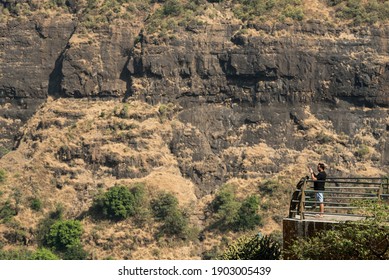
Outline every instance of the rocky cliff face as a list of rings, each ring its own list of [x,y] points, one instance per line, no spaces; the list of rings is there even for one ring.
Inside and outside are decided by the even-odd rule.
[[[169,37],[158,38],[147,35],[140,24],[129,26],[119,26],[82,33],[77,28],[76,19],[59,22],[55,20],[13,21],[2,24],[0,40],[0,113],[2,154],[16,145],[14,137],[19,129],[50,96],[57,98],[117,98],[125,100],[143,100],[153,105],[171,103],[179,106],[178,119],[194,128],[191,133],[175,130],[169,146],[179,163],[181,172],[207,192],[234,176],[243,177],[257,171],[263,174],[277,173],[286,162],[281,158],[274,158],[271,163],[243,168],[247,155],[231,150],[263,143],[274,149],[291,149],[301,152],[311,142],[318,146],[335,141],[328,130],[337,135],[347,135],[344,146],[351,145],[356,149],[363,144],[371,147],[372,163],[387,173],[389,163],[388,118],[389,95],[388,91],[389,60],[387,42],[389,30],[387,26],[364,28],[353,30],[330,27],[318,22],[296,24],[256,25],[249,28],[236,25],[189,26]],[[343,156],[339,164],[359,161],[351,156]],[[325,154],[320,158],[331,162],[339,155]],[[326,129],[318,127],[320,122],[327,122]],[[308,134],[311,128],[318,130],[314,136]],[[313,116],[316,123],[308,123]],[[186,154],[188,146],[193,152]]]
[[[266,234],[280,228],[280,218],[286,215],[290,192],[299,178],[306,174],[308,165],[313,166],[320,161],[327,163],[329,176],[380,176],[389,174],[389,97],[387,93],[389,68],[388,27],[338,28],[319,21],[292,24],[256,25],[217,24],[201,25],[191,24],[166,36],[149,35],[140,20],[91,29],[81,28],[75,14],[71,16],[20,18],[0,23],[0,170],[2,174],[0,203],[14,212],[9,213],[18,223],[0,224],[0,241],[11,246],[38,244],[34,237],[42,220],[62,204],[66,218],[82,220],[85,230],[83,244],[101,260],[114,254],[117,259],[171,258],[200,258],[202,253],[220,242],[220,238],[209,229],[212,219],[209,213],[209,206],[215,192],[224,183],[233,184],[242,198],[252,194],[258,195],[260,202],[259,212],[265,223],[259,229]],[[173,246],[162,250],[160,241],[154,239],[158,226],[135,227],[131,219],[112,224],[90,218],[91,204],[97,195],[117,184],[130,185],[143,182],[154,196],[160,191],[172,192],[187,209],[192,223],[202,231],[201,250],[196,242],[183,249]],[[31,211],[31,198],[42,201],[42,211]]]

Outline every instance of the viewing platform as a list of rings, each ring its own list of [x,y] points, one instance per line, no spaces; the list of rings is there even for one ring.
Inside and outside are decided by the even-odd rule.
[[[287,248],[296,239],[302,237],[313,237],[318,231],[331,229],[336,224],[351,221],[360,221],[369,218],[365,210],[368,205],[372,203],[384,202],[389,203],[389,177],[383,178],[329,178],[325,180],[325,191],[321,191],[324,195],[324,214],[319,213],[319,205],[316,201],[315,194],[317,191],[313,190],[313,181],[308,178],[302,178],[298,183],[291,199],[288,217],[283,219],[283,236],[284,248]]]

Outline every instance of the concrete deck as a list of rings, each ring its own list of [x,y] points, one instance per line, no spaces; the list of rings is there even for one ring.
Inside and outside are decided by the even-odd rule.
[[[366,218],[361,216],[341,215],[328,215],[324,214],[323,216],[319,216],[315,214],[304,214],[304,219],[302,219],[307,221],[324,222],[331,222],[336,223],[350,221],[358,221],[363,220]],[[300,220],[300,215],[296,215],[296,217],[292,219],[294,220]]]

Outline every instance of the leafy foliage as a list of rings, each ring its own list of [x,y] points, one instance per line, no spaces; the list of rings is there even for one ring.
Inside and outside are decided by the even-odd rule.
[[[35,251],[30,250],[23,248],[16,248],[18,249],[10,250],[0,250],[0,260],[57,260],[60,258],[59,257],[49,250],[45,248],[40,248]]]
[[[166,235],[169,236],[175,236],[180,238],[185,239],[189,238],[192,230],[189,226],[189,221],[187,215],[179,207],[177,198],[173,194],[163,192],[159,194],[159,196],[151,201],[151,207],[155,217],[162,222],[158,236]]]
[[[257,196],[253,195],[248,197],[241,202],[236,197],[234,187],[231,185],[224,185],[219,191],[211,204],[211,209],[214,213],[214,218],[215,222],[214,226],[222,230],[227,230],[231,229],[236,231],[253,229],[257,226],[261,225],[261,218],[258,214],[259,200]]]
[[[6,201],[3,205],[0,206],[0,222],[7,222],[11,220],[13,216],[16,216],[17,214],[17,212],[14,206],[11,205],[10,201]]]
[[[81,224],[79,221],[71,220],[61,220],[56,222],[50,227],[49,231],[46,236],[46,244],[50,247],[56,250],[61,251],[65,251],[73,246],[80,244],[80,238],[83,232]]]
[[[94,201],[94,208],[102,212],[103,216],[109,219],[116,220],[122,220],[135,215],[137,209],[142,203],[145,194],[143,189],[141,187],[137,187],[131,190],[125,186],[121,186],[117,185],[108,190],[108,191]]]
[[[384,21],[389,19],[389,1],[370,0],[372,1],[352,0],[330,0],[326,2],[331,6],[334,6],[336,10],[336,16],[342,19],[349,20],[355,25],[367,23],[373,23],[379,21]]]
[[[234,11],[236,16],[244,21],[256,21],[277,15],[278,15],[279,19],[289,18],[300,21],[304,18],[303,5],[302,1],[298,0],[237,0],[238,5]]]
[[[46,248],[40,248],[33,252],[30,259],[33,260],[58,260],[59,258],[58,256],[48,249]]]
[[[161,193],[158,197],[158,198],[152,200],[151,203],[151,207],[153,211],[155,217],[161,220],[165,220],[168,216],[177,211],[178,203],[178,202],[177,198],[173,195],[169,193]]]
[[[42,208],[42,201],[38,198],[31,198],[30,201],[30,208],[35,211],[40,211]]]
[[[84,260],[88,258],[89,253],[85,250],[81,244],[82,243],[76,243],[67,247],[67,248],[63,253],[62,255],[63,259],[68,260]]]
[[[10,250],[0,250],[0,260],[27,260],[31,259],[32,255],[32,251],[24,249],[22,249],[18,248],[20,249]]]
[[[236,228],[240,230],[246,230],[253,229],[257,226],[262,224],[261,218],[257,213],[257,212],[259,205],[259,200],[257,196],[252,195],[245,199],[242,203],[239,209],[238,213],[238,217],[236,223]]]
[[[245,236],[238,239],[234,244],[230,245],[220,257],[220,259],[225,260],[276,260],[280,259],[281,255],[281,247],[278,242],[274,240],[269,236],[262,236],[258,234],[254,236]]]

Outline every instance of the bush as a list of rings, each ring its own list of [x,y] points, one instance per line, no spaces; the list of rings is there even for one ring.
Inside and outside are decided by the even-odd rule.
[[[173,212],[177,211],[178,203],[178,202],[177,198],[173,195],[169,193],[161,193],[158,197],[157,199],[153,199],[151,202],[151,207],[155,217],[160,220],[163,220],[171,214],[173,214]]]
[[[17,249],[15,250],[0,250],[0,260],[30,260],[32,256],[32,251],[24,249]]]
[[[224,185],[217,194],[215,198],[212,202],[211,205],[213,212],[215,212],[214,218],[216,219],[216,226],[217,226],[223,229],[224,228],[230,227],[234,225],[237,219],[238,213],[240,207],[240,203],[236,200],[234,187],[231,185]]]
[[[60,258],[59,257],[46,248],[41,248],[36,250],[35,252],[30,250],[19,248],[17,249],[4,251],[0,250],[0,260],[57,260]]]
[[[4,205],[0,207],[0,222],[7,222],[11,220],[13,216],[15,216],[17,215],[17,211],[16,211],[15,207],[13,207],[9,201],[6,201]]]
[[[33,253],[32,254],[30,258],[32,260],[59,260],[59,257],[51,251],[48,249],[44,248],[40,248]]]
[[[259,200],[257,196],[252,195],[245,199],[239,209],[238,213],[238,217],[236,223],[236,228],[240,230],[248,230],[253,229],[257,226],[262,225],[261,218],[257,213],[257,212],[259,205]]]
[[[58,251],[65,251],[73,246],[80,244],[80,238],[82,234],[82,226],[79,221],[71,220],[65,220],[63,221],[61,220],[54,223],[50,228],[45,238],[46,243],[49,247],[53,248]]]
[[[271,196],[279,189],[280,183],[276,180],[266,180],[260,184],[259,189],[261,195],[267,195]]]
[[[42,208],[42,203],[40,199],[38,198],[31,198],[30,201],[30,208],[35,211],[40,211]]]
[[[217,194],[211,205],[211,209],[214,213],[214,219],[215,221],[214,226],[222,230],[233,230],[237,231],[253,229],[257,226],[261,225],[261,218],[257,213],[259,205],[259,198],[254,195],[245,198],[242,202],[238,201],[235,195],[235,191],[233,185],[224,185]]]
[[[87,259],[89,254],[83,247],[80,243],[78,243],[67,247],[67,248],[63,254],[62,255],[63,259],[66,260],[83,260]]]
[[[304,13],[302,7],[295,6],[291,5],[287,5],[282,12],[282,14],[286,17],[290,18],[294,20],[300,21],[303,20],[304,17]]]
[[[279,243],[272,239],[272,237],[268,236],[255,235],[250,237],[242,237],[237,240],[234,244],[230,245],[224,253],[220,257],[220,259],[225,260],[279,260],[281,256],[281,247]]]
[[[171,15],[172,16],[176,16],[180,15],[183,9],[183,8],[179,0],[167,0],[164,5],[163,8],[163,14],[167,16]]]
[[[122,186],[114,186],[106,192],[103,196],[96,199],[94,203],[94,207],[102,211],[102,214],[107,218],[115,220],[122,220],[134,215],[135,211],[135,200],[134,196],[131,192],[128,187]]]
[[[113,187],[103,194],[98,196],[94,201],[91,211],[97,216],[101,215],[105,218],[113,220],[122,220],[130,217],[134,217],[137,223],[141,224],[149,217],[149,209],[144,205],[148,205],[147,193],[143,184],[141,183],[136,183],[131,189],[125,186],[120,186],[118,185]]]
[[[174,209],[174,210],[169,212],[169,213],[164,219],[164,224],[161,226],[160,231],[161,234],[165,234],[170,235],[170,236],[175,235],[182,238],[186,238],[188,226],[188,220],[179,209]]]
[[[163,235],[174,236],[184,239],[193,237],[192,235],[196,234],[195,230],[189,228],[189,224],[188,217],[184,213],[179,207],[177,198],[173,195],[169,193],[160,193],[158,197],[151,201],[151,207],[154,215],[158,220],[163,222],[160,228],[158,235],[159,236]]]

